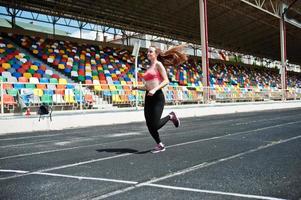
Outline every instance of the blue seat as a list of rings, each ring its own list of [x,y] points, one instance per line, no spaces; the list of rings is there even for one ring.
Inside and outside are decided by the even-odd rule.
[[[48,95],[52,96],[54,94],[54,90],[49,89],[45,89],[44,91],[44,95]]]
[[[75,101],[78,103],[84,103],[84,97],[79,95],[80,94],[75,94]]]
[[[40,79],[40,83],[49,83],[49,79],[45,77],[44,77]]]

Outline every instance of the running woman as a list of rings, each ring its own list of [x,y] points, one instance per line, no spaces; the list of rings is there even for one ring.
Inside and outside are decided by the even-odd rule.
[[[144,86],[137,87],[133,87],[133,89],[141,90],[145,90],[144,117],[145,115],[146,124],[151,135],[157,144],[152,152],[153,153],[157,153],[165,151],[165,147],[160,138],[158,130],[161,128],[169,121],[173,123],[175,127],[180,127],[180,121],[176,114],[172,112],[168,115],[162,118],[161,118],[163,111],[165,102],[165,98],[162,90],[165,86],[169,84],[169,81],[165,67],[162,65],[169,66],[175,66],[181,64],[187,60],[187,56],[182,52],[184,46],[177,46],[170,49],[165,52],[163,52],[159,49],[153,46],[150,46],[147,52],[147,58],[149,59],[150,63],[143,77],[144,81]]]

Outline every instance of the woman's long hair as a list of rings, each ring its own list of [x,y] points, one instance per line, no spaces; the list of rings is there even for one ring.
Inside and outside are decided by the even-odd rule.
[[[159,61],[165,66],[176,66],[182,64],[188,60],[187,55],[183,52],[185,47],[185,45],[181,45],[170,48],[169,50],[162,52],[159,48],[153,47],[156,49],[157,59]]]

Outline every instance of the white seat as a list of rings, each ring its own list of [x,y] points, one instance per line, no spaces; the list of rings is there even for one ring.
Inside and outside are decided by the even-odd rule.
[[[10,72],[6,71],[5,71],[3,72],[2,73],[2,77],[6,78],[7,79],[10,77],[12,77]]]
[[[21,95],[32,95],[33,93],[33,89],[27,88],[22,88],[20,92]]]
[[[71,71],[71,77],[78,77],[78,72],[76,71]]]
[[[65,89],[65,95],[71,96],[75,96],[74,95],[73,89]]]
[[[56,85],[54,84],[47,84],[47,88],[51,90],[56,90]]]
[[[34,104],[41,104],[41,101],[39,96],[34,95],[29,99],[29,103]]]
[[[53,71],[49,69],[46,69],[45,74],[52,76],[53,75]]]
[[[47,62],[49,63],[53,63],[54,59],[52,58],[47,58]]]
[[[100,85],[100,84],[99,80],[93,80],[93,84],[96,85]]]
[[[60,103],[65,103],[64,99],[63,101],[63,96],[59,94],[54,94],[53,97],[53,102],[55,103],[62,104]]]
[[[39,79],[36,77],[31,77],[29,80],[30,83],[37,84],[39,83]]]
[[[9,82],[14,83],[18,82],[17,78],[12,76],[13,77],[8,77],[7,80]]]

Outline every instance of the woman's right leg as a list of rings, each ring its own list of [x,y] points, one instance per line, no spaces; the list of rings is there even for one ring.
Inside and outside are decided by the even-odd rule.
[[[156,118],[157,118],[156,114],[157,116],[156,110],[158,109],[155,109],[155,105],[152,101],[152,97],[148,97],[146,96],[145,100],[144,113],[147,127],[151,135],[157,144],[158,144],[161,142],[157,127]]]
[[[145,104],[144,111],[146,122],[148,128],[150,133],[158,145],[161,142],[158,130],[163,126],[170,120],[170,116],[169,115],[161,119],[161,117],[164,107],[165,101],[163,91],[159,90],[152,96],[145,96]]]

